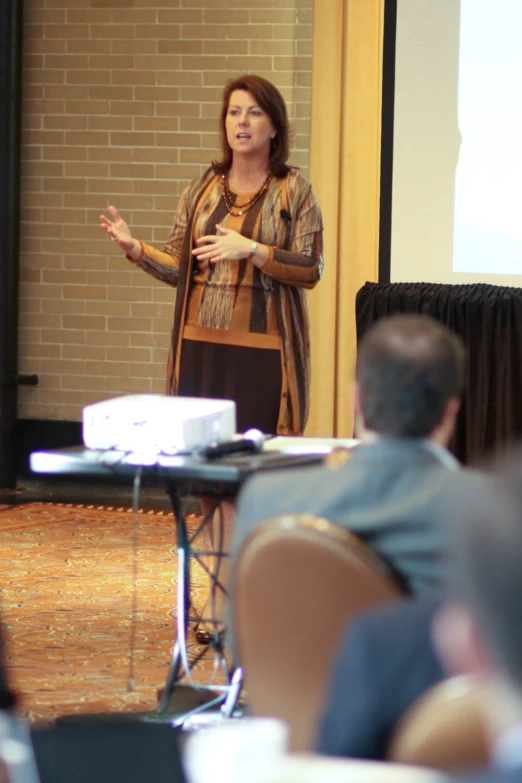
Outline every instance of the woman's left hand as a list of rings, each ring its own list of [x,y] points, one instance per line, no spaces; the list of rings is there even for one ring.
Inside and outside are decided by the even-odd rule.
[[[198,261],[206,261],[213,263],[224,260],[240,260],[245,258],[250,254],[251,250],[252,241],[233,230],[217,225],[217,235],[207,235],[198,239],[196,243],[197,247],[191,251]]]

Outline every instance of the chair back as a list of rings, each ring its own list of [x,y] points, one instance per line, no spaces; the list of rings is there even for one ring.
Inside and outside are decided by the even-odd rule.
[[[360,540],[346,529],[320,518],[308,515],[293,515],[274,518],[261,525],[246,540],[236,560],[233,575],[233,620],[235,648],[239,663],[243,667],[249,707],[253,715],[278,717],[286,720],[290,728],[290,748],[294,751],[305,751],[313,749],[333,660],[349,617],[369,607],[399,598],[405,591],[382,560]]]
[[[480,767],[488,764],[488,741],[481,713],[479,686],[470,677],[460,676],[448,679],[432,687],[412,705],[397,727],[389,745],[387,756],[389,761],[432,768],[447,772]]]

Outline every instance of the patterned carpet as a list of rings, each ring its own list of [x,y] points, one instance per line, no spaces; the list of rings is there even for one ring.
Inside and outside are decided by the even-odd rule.
[[[0,583],[2,632],[8,681],[19,696],[21,711],[34,721],[47,721],[64,714],[114,711],[137,712],[156,708],[158,690],[165,682],[174,637],[173,610],[176,595],[175,520],[171,512],[140,512],[137,516],[127,509],[65,504],[33,503],[19,506],[0,506],[0,542],[4,568]],[[203,605],[208,588],[207,577],[202,567],[194,563],[191,570],[191,597],[197,609]],[[206,683],[214,659],[210,653],[195,666],[195,680]],[[191,656],[204,650],[189,636]],[[188,517],[189,530],[196,529],[200,517]],[[200,550],[209,548],[204,532],[198,539]],[[135,688],[131,692],[128,687],[130,675],[134,674]]]

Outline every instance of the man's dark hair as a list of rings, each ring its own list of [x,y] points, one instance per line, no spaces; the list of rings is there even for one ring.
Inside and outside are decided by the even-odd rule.
[[[412,315],[401,315],[382,319],[365,334],[359,346],[356,369],[356,377],[359,387],[362,412],[366,428],[384,436],[397,437],[427,437],[441,420],[445,406],[451,398],[459,398],[462,394],[464,379],[464,349],[460,339],[435,320],[424,316]]]
[[[493,475],[484,474],[479,485],[463,475],[459,494],[453,503],[456,515],[451,559],[453,563],[452,578],[454,591],[469,609],[479,629],[486,647],[497,668],[522,694],[522,453],[519,449],[493,469]]]

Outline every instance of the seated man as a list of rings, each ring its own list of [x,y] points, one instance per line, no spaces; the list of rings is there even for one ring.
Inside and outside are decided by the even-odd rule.
[[[258,526],[271,517],[289,513],[311,513],[348,528],[386,559],[403,578],[412,593],[421,594],[438,587],[443,579],[442,567],[447,514],[445,509],[446,481],[458,464],[447,448],[460,406],[464,371],[464,351],[460,340],[437,322],[426,317],[411,315],[391,317],[380,321],[364,336],[359,346],[356,370],[355,397],[356,435],[363,441],[353,449],[350,459],[335,469],[327,466],[272,472],[252,478],[240,493],[231,557],[236,556],[247,536]]]
[[[448,584],[443,592],[434,592],[383,606],[362,614],[349,623],[334,663],[317,738],[316,751],[321,754],[379,760],[385,760],[394,730],[411,706],[428,690],[446,676],[441,658],[434,646],[433,621],[437,619],[446,599]],[[447,488],[452,508],[452,533],[448,538],[449,550],[462,517],[462,498],[482,497],[491,478],[488,472],[460,471]]]

